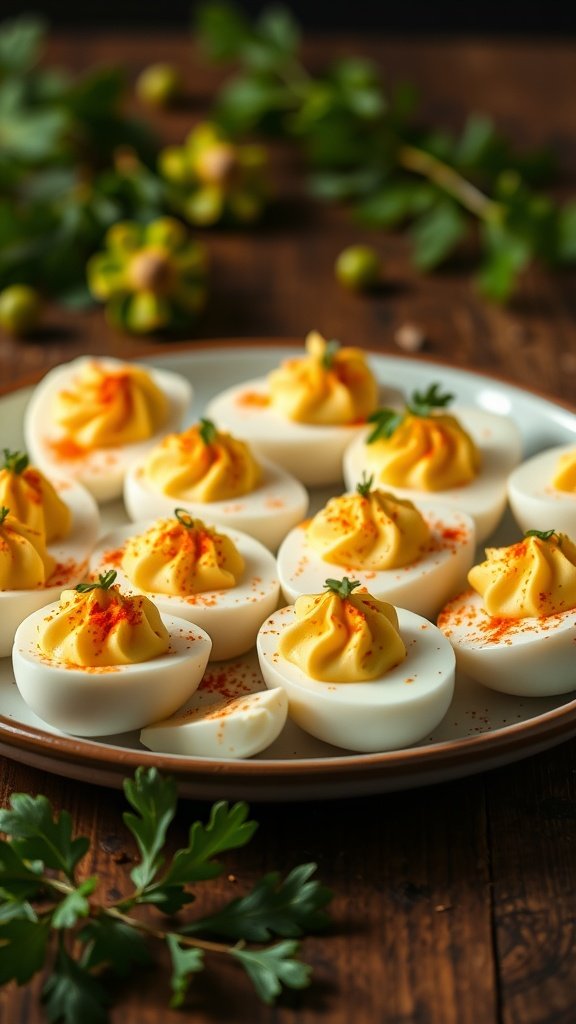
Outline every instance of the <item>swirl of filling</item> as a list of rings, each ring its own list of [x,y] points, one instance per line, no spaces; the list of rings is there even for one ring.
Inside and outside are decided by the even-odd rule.
[[[59,496],[51,482],[37,469],[28,465],[26,456],[21,453],[9,453],[5,451],[5,465],[0,471],[0,506],[7,506],[18,520],[41,533],[47,543],[59,538],[65,537],[70,533],[72,518],[70,510]]]
[[[576,607],[576,545],[564,534],[551,531],[544,533],[529,531],[522,541],[507,547],[486,549],[486,561],[473,567],[468,574],[469,583],[482,596],[485,609],[490,615],[505,618],[518,619],[526,617],[540,617],[557,614]]]
[[[342,595],[331,589],[322,594],[300,596],[294,604],[296,622],[282,632],[278,648],[280,655],[303,671],[309,677],[320,682],[351,683],[371,680],[381,676],[403,661],[406,656],[406,648],[398,630],[397,614],[392,605],[378,600],[366,593]]]
[[[289,359],[268,376],[271,405],[283,416],[296,422],[319,425],[345,425],[364,420],[376,408],[378,397],[377,384],[361,350],[349,347],[340,348],[334,343],[329,343],[317,332],[311,332],[306,339],[307,356]]]
[[[371,470],[377,474],[378,481],[387,485],[431,491],[439,491],[465,485],[475,478],[480,468],[480,455],[472,439],[454,416],[447,414],[420,416],[407,413],[401,420],[389,437],[382,437],[367,445],[367,454]]]
[[[21,522],[5,506],[0,509],[0,590],[27,590],[44,586],[54,570],[56,563],[53,557],[47,552],[43,533]]]
[[[59,392],[54,398],[54,420],[71,441],[82,448],[89,449],[118,446],[148,439],[168,418],[169,408],[167,398],[146,371],[142,367],[128,365],[113,369],[94,360],[86,363],[72,381],[70,387]]]
[[[413,563],[421,557],[429,544],[430,531],[421,514],[409,500],[403,500],[383,491],[358,488],[357,492],[330,499],[326,506],[312,519],[307,528],[306,535],[311,546],[327,562],[349,568],[370,571],[379,571],[399,568]]]
[[[167,495],[184,501],[211,502],[233,499],[254,491],[261,481],[261,470],[247,444],[227,433],[218,431],[210,421],[202,420],[185,431],[168,435],[149,454],[143,466],[144,477],[157,489]]]
[[[553,486],[558,490],[571,493],[576,493],[576,451],[563,453],[559,458],[556,473],[552,481]]]
[[[229,537],[206,526],[200,519],[194,519],[182,510],[176,510],[176,517],[158,520],[146,533],[130,538],[126,545],[122,561],[122,567],[131,582],[144,591],[180,596],[185,596],[214,590],[229,589],[235,586],[244,571],[244,560]]]
[[[38,641],[40,650],[47,657],[73,666],[90,667],[102,667],[144,662],[165,654],[169,647],[169,634],[155,605],[143,595],[124,596],[116,587],[107,588],[95,586],[85,592],[74,590],[63,590],[58,608],[40,623]]]

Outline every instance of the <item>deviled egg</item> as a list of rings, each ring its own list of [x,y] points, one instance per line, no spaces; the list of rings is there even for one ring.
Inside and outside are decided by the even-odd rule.
[[[574,655],[576,644],[576,546],[565,534],[548,531],[529,531],[521,541],[507,547],[486,549],[486,562],[471,568],[468,578],[471,588],[446,605],[438,619],[438,627],[454,647],[458,666],[472,678],[492,689],[521,696],[548,696],[576,690],[576,673]]]
[[[299,596],[320,591],[328,570],[332,565],[354,576],[374,597],[408,609],[427,618],[433,618],[445,602],[462,588],[474,559],[475,533],[473,520],[465,514],[435,503],[419,502],[418,508],[409,501],[372,487],[372,478],[358,484],[355,492],[330,499],[311,521],[291,531],[282,544],[278,553],[278,570],[282,591],[287,601],[295,601]]]
[[[99,529],[99,516],[97,506],[89,493],[79,485],[65,481],[52,483],[33,467],[29,466],[25,453],[4,451],[4,467],[0,471],[0,657],[9,656],[18,624],[31,612],[55,600],[63,589],[83,580]]]
[[[342,479],[342,454],[365,420],[376,408],[378,400],[378,385],[361,349],[340,348],[336,342],[326,342],[318,332],[311,332],[306,339],[307,356],[288,359],[267,377],[248,381],[225,390],[208,404],[207,415],[222,428],[249,442],[256,454],[277,463],[304,484],[319,486],[336,483]]]
[[[25,413],[24,430],[27,446],[35,462],[46,474],[79,481],[89,489],[98,501],[105,502],[122,494],[123,479],[129,466],[166,433],[178,429],[192,396],[192,387],[183,376],[168,371],[126,363],[110,358],[102,359],[86,356],[57,367],[48,373],[36,387]]]
[[[264,680],[271,688],[282,686],[287,692],[290,716],[302,729],[331,744],[355,751],[386,751],[410,746],[426,737],[445,715],[453,696],[455,660],[450,644],[432,623],[413,613],[381,602],[364,592],[353,594],[357,582],[345,577],[340,580],[326,580],[326,593],[299,597],[295,604],[279,610],[263,624],[257,638],[257,651]]]
[[[14,640],[13,661],[15,679],[23,699],[38,716],[62,731],[83,736],[109,735],[139,728],[170,714],[183,704],[198,686],[209,657],[211,641],[204,631],[179,617],[161,617],[157,608],[145,596],[124,596],[114,584],[115,572],[110,572],[92,584],[80,584],[73,590],[64,590],[59,601],[32,613],[19,626]]]
[[[266,689],[256,662],[255,671],[250,665],[257,660],[254,655],[241,660],[208,667],[198,689],[180,710],[164,721],[154,723],[142,730],[140,738],[144,745],[156,751],[180,754],[221,758],[246,758],[262,752],[278,737],[284,727],[288,711],[288,702],[285,690],[279,687],[271,690]]]
[[[143,515],[158,516],[172,514],[175,504],[182,505],[196,517],[205,517],[214,523],[248,533],[272,550],[276,549],[289,530],[305,516],[308,506],[308,494],[302,484],[282,469],[263,459],[256,460],[247,444],[216,428],[211,420],[202,419],[182,433],[169,434],[142,459],[129,468],[124,484],[124,501],[129,517],[133,520],[141,519]]]
[[[574,443],[548,449],[533,456],[515,469],[508,479],[508,494],[510,506],[517,523],[524,530],[531,529],[546,530],[550,522],[554,522],[556,528],[572,536],[576,536],[576,448]]]
[[[223,532],[196,519],[186,510],[177,509],[171,518],[134,524],[116,529],[100,540],[91,560],[91,569],[94,574],[115,568],[121,586],[149,596],[163,613],[176,615],[202,626],[213,640],[211,660],[222,660],[237,657],[253,647],[259,626],[277,605],[280,591],[275,559],[265,547],[247,534],[230,530]]]
[[[521,438],[516,424],[508,417],[469,407],[459,407],[457,418],[444,412],[454,396],[440,392],[439,384],[432,384],[426,392],[414,394],[404,409],[381,409],[369,417],[372,425],[350,444],[344,455],[344,476],[347,487],[352,490],[364,473],[374,475],[376,486],[383,486],[401,497],[436,500],[466,513],[474,519],[478,541],[485,539],[495,528],[502,517],[506,504],[507,477],[521,458]]]

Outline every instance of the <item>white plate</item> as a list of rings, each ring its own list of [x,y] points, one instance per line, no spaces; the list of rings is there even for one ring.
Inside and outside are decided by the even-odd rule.
[[[10,659],[0,660],[0,752],[23,763],[81,780],[116,786],[139,764],[153,764],[175,776],[183,794],[201,799],[281,800],[331,798],[396,790],[463,776],[520,759],[554,745],[576,734],[576,703],[571,694],[552,698],[518,699],[491,691],[459,676],[456,696],[444,721],[426,741],[410,749],[385,754],[350,754],[315,740],[290,724],[273,746],[253,760],[221,760],[152,753],[141,746],[136,734],[114,737],[113,741],[77,739],[52,731],[25,707],[15,686]],[[438,380],[462,402],[475,404],[484,409],[514,416],[522,432],[525,456],[550,446],[576,441],[576,414],[542,397],[482,375],[465,372],[429,362],[370,353],[371,364],[383,385],[402,389],[407,395]],[[190,350],[156,356],[146,361],[186,375],[195,388],[195,400],[189,416],[190,423],[200,416],[207,401],[217,392],[241,380],[265,374],[296,349],[281,345],[236,343],[229,345],[196,345]],[[0,397],[0,447],[22,447],[21,423],[30,388]],[[512,542],[519,534],[508,517],[493,538],[496,544]],[[125,521],[122,506],[118,503],[105,507],[105,529]],[[257,672],[250,656],[240,669],[245,673]],[[325,493],[315,496],[316,508],[325,499]]]

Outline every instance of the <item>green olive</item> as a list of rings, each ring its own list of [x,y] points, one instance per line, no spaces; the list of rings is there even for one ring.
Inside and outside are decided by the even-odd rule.
[[[41,307],[41,301],[38,292],[33,288],[24,284],[15,284],[5,288],[0,294],[0,325],[7,331],[15,335],[23,335],[33,330],[39,322]]]
[[[335,269],[336,276],[340,283],[353,290],[364,291],[374,287],[378,280],[380,271],[380,262],[377,252],[370,246],[357,244],[347,247],[340,253],[336,260]]]
[[[140,100],[151,106],[162,107],[169,106],[181,94],[181,80],[178,70],[168,63],[158,63],[149,66],[143,70],[136,80],[136,92]]]

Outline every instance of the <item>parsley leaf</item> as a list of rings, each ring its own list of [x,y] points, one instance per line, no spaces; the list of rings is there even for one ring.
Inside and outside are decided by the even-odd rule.
[[[171,984],[173,995],[170,1001],[170,1007],[175,1008],[180,1007],[184,1001],[190,982],[192,974],[202,971],[204,967],[204,951],[198,948],[183,948],[177,935],[172,933],[167,935],[166,941],[170,953],[172,965],[172,973]]]
[[[154,767],[148,771],[141,767],[136,770],[135,780],[124,780],[124,790],[126,797],[139,816],[128,812],[123,815],[123,820],[136,839],[142,860],[131,872],[131,877],[137,887],[142,890],[153,880],[163,862],[161,851],[164,846],[167,830],[175,815],[177,796],[176,785],[173,779],[163,779]]]
[[[233,901],[217,913],[202,919],[201,930],[221,936],[264,943],[274,935],[290,938],[300,936],[307,930],[316,930],[326,927],[329,918],[322,908],[331,900],[331,892],[311,877],[316,869],[316,864],[304,864],[292,870],[282,882],[278,872],[272,872],[263,877],[246,896]],[[197,923],[183,929],[188,935],[200,930]]]
[[[105,965],[112,966],[119,977],[127,977],[134,966],[142,966],[150,963],[151,957],[143,935],[124,921],[101,915],[86,922],[80,933],[80,938],[86,946],[82,961],[83,966],[88,969]]]
[[[408,411],[414,415],[424,417],[429,416],[434,409],[447,407],[453,400],[454,396],[449,393],[442,393],[441,389],[441,385],[435,382],[424,392],[415,391],[407,405]]]
[[[383,408],[375,411],[367,418],[367,422],[375,425],[366,438],[366,443],[370,444],[382,439],[387,439],[391,437],[404,420],[404,413],[387,408]]]
[[[52,915],[52,927],[59,929],[70,928],[80,919],[88,916],[90,909],[90,904],[88,898],[95,890],[97,882],[97,878],[91,877],[82,882],[77,888],[68,893],[55,909]]]
[[[35,797],[22,793],[11,796],[11,810],[0,810],[0,830],[12,836],[12,847],[21,858],[42,862],[46,867],[62,871],[69,879],[73,878],[76,866],[89,850],[89,840],[84,837],[72,839],[72,820],[68,812],[62,811],[59,818],[55,818],[51,805],[45,796],[41,795]]]
[[[107,1008],[109,1004],[109,997],[103,985],[84,969],[61,947],[50,975],[44,986],[42,997],[48,1020],[52,1024],[61,1021],[65,1024],[106,1024],[108,1019]]]
[[[267,1004],[271,1004],[280,992],[283,985],[290,988],[299,989],[307,987],[310,982],[310,967],[295,959],[300,945],[294,941],[286,941],[256,952],[234,947],[231,951],[232,956],[240,962],[251,979],[260,998]]]
[[[31,919],[27,917],[18,917],[4,922],[0,925],[0,946],[2,953],[0,960],[0,984],[4,984],[14,979],[18,984],[24,984],[38,971],[42,969],[48,952],[49,932],[49,922],[45,920]]]

